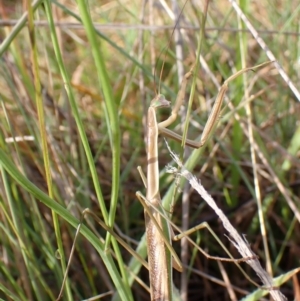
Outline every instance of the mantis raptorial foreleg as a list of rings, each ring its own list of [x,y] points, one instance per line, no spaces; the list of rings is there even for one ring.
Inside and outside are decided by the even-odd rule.
[[[170,117],[165,121],[158,123],[156,119],[156,109],[162,107],[166,107],[170,106],[170,102],[166,100],[162,94],[158,94],[152,101],[148,110],[147,137],[147,177],[142,177],[147,190],[146,199],[138,191],[137,196],[144,205],[145,211],[146,234],[147,238],[148,256],[151,294],[151,300],[172,300],[172,276],[171,253],[175,260],[180,270],[180,263],[176,255],[171,246],[171,230],[166,213],[162,207],[159,189],[158,144],[157,146],[158,134],[160,133],[177,141],[183,141],[181,136],[166,128],[175,121],[180,107],[183,103],[186,85],[188,80],[193,73],[193,67],[185,76],[175,104]],[[185,142],[186,145],[196,148],[200,148],[204,145],[216,124],[218,120],[224,96],[228,88],[228,83],[246,71],[252,70],[270,63],[270,62],[251,68],[246,68],[239,71],[224,82],[218,94],[214,105],[203,131],[200,141],[196,142],[188,139]]]
[[[271,63],[270,61],[263,63],[256,66],[242,69],[228,78],[223,84],[220,89],[211,112],[206,123],[199,142],[197,141],[186,139],[185,144],[193,148],[199,148],[203,146],[211,134],[218,121],[224,97],[226,92],[228,88],[229,83],[237,77],[246,72],[252,70],[252,71],[258,68],[260,68]],[[178,113],[179,109],[183,102],[184,91],[181,90],[186,88],[186,82],[191,75],[194,67],[194,65],[191,70],[185,75],[183,84],[181,85],[181,89],[179,94],[182,98],[177,97],[175,105],[173,109],[170,117],[166,120],[162,122],[158,123],[158,128],[159,132],[166,137],[174,139],[175,141],[182,142],[182,136],[166,128],[168,126],[175,121]]]

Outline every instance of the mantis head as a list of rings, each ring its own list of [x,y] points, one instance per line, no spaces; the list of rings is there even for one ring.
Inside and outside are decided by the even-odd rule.
[[[166,100],[164,95],[162,94],[158,94],[151,102],[150,106],[155,108],[168,107],[170,106],[170,101]]]

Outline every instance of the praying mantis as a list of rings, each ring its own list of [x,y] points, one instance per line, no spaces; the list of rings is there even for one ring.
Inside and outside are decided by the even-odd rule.
[[[180,106],[183,104],[185,91],[188,79],[193,75],[194,65],[189,72],[185,75],[178,94],[176,101],[169,118],[164,121],[158,123],[156,117],[156,109],[170,106],[170,102],[165,99],[164,95],[158,94],[151,102],[148,110],[147,133],[147,179],[139,169],[147,191],[145,198],[140,192],[135,193],[144,206],[148,255],[149,274],[150,282],[151,300],[160,301],[168,301],[173,300],[172,277],[172,256],[173,258],[173,267],[180,271],[182,270],[181,263],[171,245],[171,240],[174,236],[165,211],[161,204],[161,199],[159,189],[158,143],[158,138],[159,134],[181,142],[183,138],[178,134],[166,128],[176,120]],[[264,66],[271,62],[267,62],[256,66],[242,69],[234,74],[226,80],[220,89],[213,107],[205,126],[201,137],[199,141],[195,141],[186,139],[185,145],[195,148],[199,148],[203,146],[212,132],[218,121],[224,97],[230,82],[240,75],[250,70],[253,70]]]
[[[121,238],[110,228],[105,225],[94,213],[87,209],[83,213],[83,217],[87,214],[93,216],[104,229],[116,238],[118,242],[122,245],[146,267],[149,271],[151,300],[156,301],[174,301],[173,294],[172,271],[173,267],[180,272],[182,271],[182,265],[172,246],[171,241],[175,238],[169,221],[169,217],[166,210],[162,207],[159,189],[158,140],[159,134],[177,141],[182,141],[182,137],[178,134],[166,128],[176,120],[178,112],[184,100],[184,95],[187,82],[193,74],[194,65],[189,72],[185,75],[173,108],[169,117],[165,121],[157,122],[156,115],[156,110],[163,107],[170,107],[170,103],[162,94],[158,94],[151,102],[148,110],[147,133],[147,179],[139,169],[147,191],[145,198],[140,192],[135,193],[144,207],[145,217],[147,246],[148,250],[148,264],[128,248]],[[199,141],[194,141],[186,138],[185,145],[195,148],[203,147],[218,121],[224,97],[227,90],[229,82],[233,80],[244,72],[262,67],[270,63],[268,62],[249,68],[245,68],[239,71],[227,79],[222,86],[218,94]],[[58,300],[62,293],[67,273],[66,271]],[[75,240],[70,254],[74,253]],[[225,260],[223,259],[205,255],[209,258],[214,258],[220,260]],[[68,267],[70,266],[71,256],[69,260]],[[80,224],[77,230],[79,234]],[[197,226],[194,230],[198,230]]]

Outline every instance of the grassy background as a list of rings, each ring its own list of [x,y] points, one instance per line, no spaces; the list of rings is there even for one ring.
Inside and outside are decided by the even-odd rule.
[[[144,131],[146,110],[158,87],[153,78],[153,67],[159,73],[164,62],[162,79],[156,79],[166,97],[174,103],[182,74],[188,71],[195,60],[202,6],[188,1],[182,13],[182,48],[183,58],[177,61],[173,33],[174,21],[158,1],[152,7],[140,1],[89,1],[89,13],[84,1],[53,1],[52,6],[37,0],[32,8],[27,1],[1,1],[0,59],[1,139],[1,198],[0,223],[1,227],[0,296],[3,300],[55,300],[59,293],[78,224],[84,209],[88,208],[115,231],[145,258],[143,208],[134,196],[137,190],[145,191],[136,167],[146,168]],[[187,150],[184,160],[224,211],[239,232],[244,234],[266,269],[276,277],[299,268],[299,145],[299,102],[273,66],[269,66],[241,77],[230,83],[227,95],[231,102],[222,112],[216,132],[201,151]],[[147,270],[122,247],[92,218],[88,217],[77,240],[62,300],[83,300],[107,293],[103,300],[118,300],[117,292],[122,300],[149,300],[149,293],[142,283],[148,284]],[[245,66],[253,66],[268,60],[266,54],[239,19],[229,1],[210,2],[202,45],[200,70],[196,75],[196,88],[188,136],[196,140],[202,131],[220,85],[235,72]],[[261,1],[240,1],[241,7],[293,82],[299,86],[299,1]],[[238,300],[257,289],[239,271],[234,264],[209,260],[189,246],[182,260],[194,269],[181,275],[174,271],[174,282],[183,295],[182,300]],[[206,220],[236,259],[240,256],[224,235],[225,231],[214,213],[190,188],[186,187],[175,206],[173,220],[176,225],[181,225],[183,212],[188,212],[185,222],[191,227]],[[161,173],[160,186],[165,203],[173,196],[174,177],[165,173],[164,167],[171,161],[164,141],[159,139],[159,148]],[[191,237],[211,255],[226,256],[209,232],[204,231]],[[281,289],[288,299],[299,298],[298,277],[288,277]],[[175,129],[182,133],[186,114],[183,110]],[[258,281],[257,276],[246,264],[242,264],[251,279]],[[180,144],[168,140],[174,152],[181,152]],[[160,121],[168,116],[169,111],[165,110],[160,114]],[[173,245],[180,255],[180,242]],[[28,16],[22,21],[21,17],[26,11]],[[91,26],[91,20],[96,26],[96,33]],[[256,96],[250,103],[249,95]],[[10,137],[23,138],[14,141]],[[155,26],[150,26],[152,18]]]

